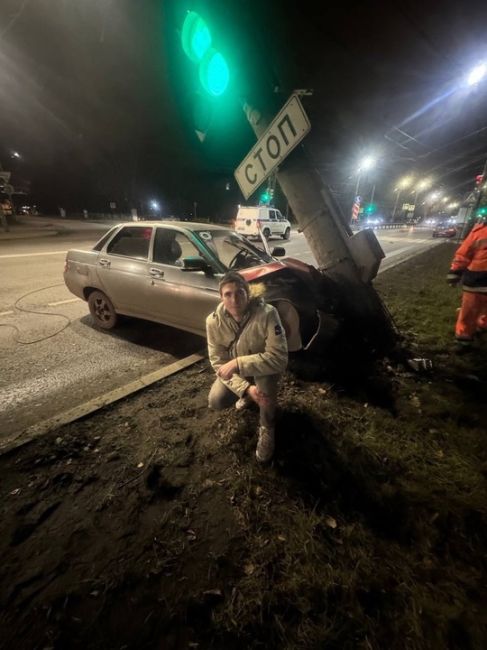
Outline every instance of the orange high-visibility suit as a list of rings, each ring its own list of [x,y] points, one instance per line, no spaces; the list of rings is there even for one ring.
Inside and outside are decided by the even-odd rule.
[[[487,223],[480,223],[475,226],[456,251],[447,278],[448,284],[455,285],[462,280],[462,304],[458,316],[455,329],[455,335],[458,342],[468,344],[472,341],[475,335],[487,332]]]

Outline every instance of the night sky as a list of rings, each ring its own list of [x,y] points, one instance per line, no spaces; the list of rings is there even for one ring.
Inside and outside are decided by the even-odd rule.
[[[160,201],[163,213],[186,217],[197,201],[198,217],[226,218],[243,199],[232,174],[255,140],[240,107],[243,97],[273,115],[296,87],[313,89],[313,95],[302,99],[313,128],[304,143],[308,153],[345,210],[352,198],[358,158],[370,152],[378,157],[377,169],[362,181],[364,194],[376,183],[376,199],[387,207],[393,200],[392,189],[400,176],[414,171],[418,177],[430,174],[449,196],[460,198],[473,187],[474,177],[481,172],[487,153],[487,80],[468,90],[460,84],[472,66],[487,58],[487,2],[420,1],[380,2],[292,2],[147,0],[2,0],[0,18],[0,163],[18,178],[32,180],[32,200],[47,212],[61,205],[70,210],[107,210],[110,200],[125,210],[137,206],[142,212],[151,198]],[[216,43],[229,59],[232,73],[231,87],[224,99],[209,103],[201,93],[193,64],[186,60],[179,45],[179,32],[186,9],[194,9],[207,16],[214,29]],[[195,136],[195,124],[203,122],[209,127],[203,144]],[[11,159],[11,151],[21,152],[22,159]]]

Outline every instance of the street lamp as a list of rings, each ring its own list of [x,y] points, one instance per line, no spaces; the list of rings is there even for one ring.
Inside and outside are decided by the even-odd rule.
[[[394,191],[398,191],[397,192],[395,203],[392,216],[392,220],[394,221],[399,200],[402,191],[411,185],[414,179],[410,176],[406,176],[399,180],[398,184]]]
[[[432,179],[427,177],[418,182],[418,183],[411,193],[412,194],[414,195],[414,205],[416,208],[416,201],[418,197],[418,194],[423,192],[431,187],[432,183]],[[413,215],[413,217],[416,211],[415,209]]]
[[[355,191],[355,196],[357,196],[362,173],[363,171],[367,171],[375,166],[376,162],[375,158],[371,156],[365,156],[360,162],[357,171],[358,175],[357,180]]]
[[[354,219],[353,212],[353,207],[357,201],[362,172],[367,171],[375,166],[376,160],[374,157],[369,155],[370,156],[366,156],[360,160],[357,170],[357,180],[353,199],[352,210],[352,220]],[[372,199],[373,201],[373,194]]]

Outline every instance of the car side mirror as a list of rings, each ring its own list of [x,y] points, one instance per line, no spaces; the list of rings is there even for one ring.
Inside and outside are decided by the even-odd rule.
[[[276,247],[271,251],[271,255],[274,257],[282,257],[286,255],[286,252],[284,247]]]
[[[189,257],[182,258],[183,267],[180,269],[187,272],[194,271],[202,271],[207,274],[211,274],[212,272],[211,266],[200,256],[193,256]]]

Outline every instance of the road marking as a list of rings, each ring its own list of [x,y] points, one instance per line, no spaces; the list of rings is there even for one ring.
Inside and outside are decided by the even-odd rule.
[[[72,298],[74,299],[69,299],[53,302],[47,303],[47,306],[56,306],[64,304],[72,303],[74,302],[81,301],[81,299],[79,298]]]
[[[4,312],[0,312],[0,316],[11,315],[15,313],[12,311],[6,311]]]
[[[31,257],[40,256],[57,255],[61,254],[65,255],[67,251],[63,250],[64,251],[56,251],[46,252],[34,253],[16,254],[4,255],[0,255],[0,259]]]

